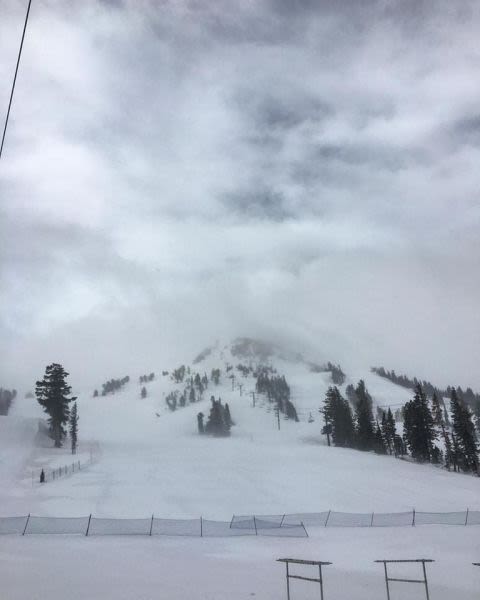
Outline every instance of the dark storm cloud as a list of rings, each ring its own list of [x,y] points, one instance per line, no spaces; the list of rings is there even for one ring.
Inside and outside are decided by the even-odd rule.
[[[45,0],[33,6],[6,148],[0,169],[0,333],[10,348],[0,374],[2,379],[31,377],[48,357],[81,361],[84,372],[121,369],[135,362],[154,367],[157,354],[169,359],[208,344],[211,338],[233,334],[283,335],[315,348],[330,348],[325,359],[381,363],[428,378],[449,376],[471,384],[478,350],[480,283],[476,275],[479,258],[479,119],[480,85],[478,80],[480,11],[478,2],[265,0],[261,2],[94,0],[78,3]],[[7,0],[0,7],[0,81],[11,81],[25,3]],[[0,86],[0,106],[7,106],[8,88]],[[92,344],[102,358],[91,357]]]

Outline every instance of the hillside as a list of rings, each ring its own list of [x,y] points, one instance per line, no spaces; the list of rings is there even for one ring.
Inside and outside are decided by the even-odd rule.
[[[420,510],[445,511],[479,507],[478,478],[455,474],[427,465],[413,464],[387,456],[347,449],[328,448],[321,432],[322,422],[318,411],[331,380],[330,372],[312,372],[310,361],[298,355],[287,355],[275,347],[247,348],[242,355],[235,345],[216,345],[185,366],[202,374],[221,368],[220,385],[210,382],[202,400],[171,412],[164,398],[175,389],[182,391],[183,385],[172,382],[171,373],[162,376],[162,367],[157,369],[154,381],[138,384],[138,373],[116,393],[92,398],[92,390],[77,391],[80,417],[80,460],[87,463],[92,447],[98,448],[93,463],[74,475],[40,486],[37,481],[40,467],[72,463],[68,448],[57,451],[47,448],[36,432],[36,420],[42,415],[34,400],[18,399],[1,430],[0,441],[3,456],[12,458],[0,461],[0,477],[10,483],[0,490],[1,511],[3,515],[29,513],[42,515],[69,516],[93,513],[99,516],[142,516],[152,514],[168,517],[202,516],[229,520],[232,514],[269,514],[291,512],[314,512],[331,509],[352,512]],[[253,408],[254,378],[234,370],[237,364],[253,365],[257,362],[270,365],[286,376],[299,417],[298,423],[280,417],[280,431],[273,408],[258,394]],[[229,438],[214,438],[198,435],[196,414],[200,411],[208,415],[211,395],[228,402],[235,425]],[[349,372],[342,388],[363,378],[377,405],[394,407],[410,399],[410,392],[371,373]],[[233,367],[229,374],[235,373],[234,387],[226,372],[227,365]],[[147,391],[147,398],[139,397],[143,384]]]

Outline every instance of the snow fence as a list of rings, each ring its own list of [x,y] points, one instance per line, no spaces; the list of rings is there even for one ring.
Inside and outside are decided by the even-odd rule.
[[[352,513],[332,511],[327,511],[315,513],[299,513],[280,515],[247,515],[233,516],[231,528],[252,528],[255,523],[267,524],[266,527],[282,527],[301,524],[306,527],[393,527],[427,525],[459,525],[463,526],[480,525],[480,511],[467,510],[454,512],[421,512],[413,509],[412,511],[395,513]]]
[[[39,534],[98,536],[123,535],[156,536],[217,537],[255,536],[309,537],[302,523],[288,524],[282,524],[268,520],[257,522],[255,517],[238,527],[233,526],[233,521],[219,521],[203,519],[165,519],[153,517],[128,519],[122,518],[101,518],[92,516],[69,518],[43,517],[29,515],[24,517],[0,517],[0,534],[34,535]]]
[[[391,527],[437,525],[468,526],[480,525],[480,511],[467,510],[463,511],[449,512],[423,512],[414,510],[406,512],[392,513],[353,513],[330,511],[314,513],[299,513],[279,515],[234,515],[230,521],[219,521],[200,518],[196,519],[168,519],[155,517],[127,519],[88,516],[71,518],[64,518],[32,516],[0,517],[0,534],[17,534],[22,535],[53,534],[99,536],[120,535],[211,537],[265,536],[286,537],[308,537],[307,527]]]

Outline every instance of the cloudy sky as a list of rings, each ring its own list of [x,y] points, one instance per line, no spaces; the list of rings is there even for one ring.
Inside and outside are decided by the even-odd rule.
[[[186,360],[211,341],[239,334],[285,340],[341,364],[382,364],[445,384],[450,382],[480,386],[480,200],[480,3],[427,0],[207,0],[34,0],[6,144],[0,166],[0,385],[28,387],[50,361],[61,361],[77,380],[95,381]],[[27,0],[0,0],[0,110],[5,115]]]

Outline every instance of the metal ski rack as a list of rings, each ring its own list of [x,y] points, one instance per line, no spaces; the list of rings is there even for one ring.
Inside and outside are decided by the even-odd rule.
[[[331,562],[303,560],[290,558],[277,559],[277,562],[282,562],[286,564],[287,600],[290,600],[290,579],[297,579],[305,581],[315,582],[320,584],[320,599],[324,600],[323,580],[322,567],[333,564]],[[319,571],[319,578],[314,578],[290,574],[289,569],[289,564],[309,565],[318,567]]]
[[[431,559],[411,559],[409,560],[376,560],[375,563],[383,563],[384,567],[385,578],[387,594],[387,600],[390,600],[390,594],[389,583],[392,582],[417,583],[425,585],[426,600],[430,600],[427,577],[425,564],[435,562]],[[393,578],[388,576],[388,572],[387,565],[395,563],[397,564],[401,563],[405,564],[422,563],[423,579],[413,579]]]

